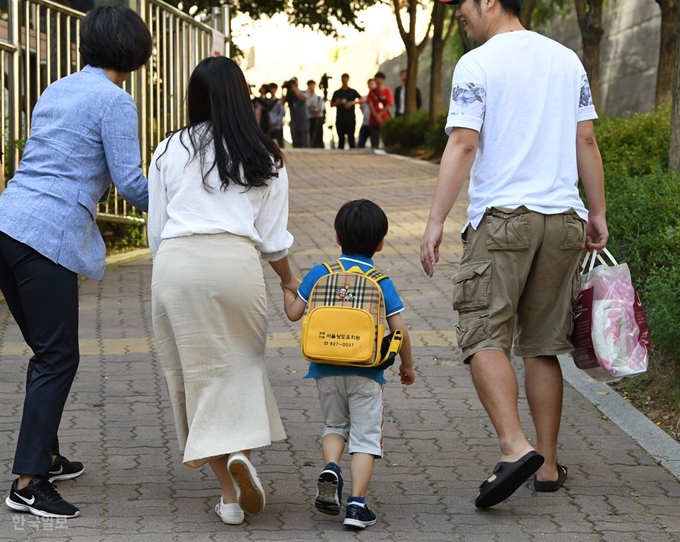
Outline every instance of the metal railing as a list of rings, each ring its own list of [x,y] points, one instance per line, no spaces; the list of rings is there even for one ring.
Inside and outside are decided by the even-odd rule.
[[[0,100],[0,115],[4,121],[0,129],[0,136],[5,149],[4,172],[9,180],[18,166],[23,145],[30,134],[31,114],[38,99],[47,86],[56,80],[82,69],[79,51],[79,26],[85,14],[47,0],[10,0],[8,21],[0,21],[0,82],[5,90],[4,99]],[[123,87],[133,96],[138,108],[142,166],[146,173],[154,149],[167,133],[182,126],[186,117],[184,96],[191,71],[204,58],[213,53],[214,31],[212,27],[200,22],[160,0],[134,0],[131,5],[148,25],[154,40],[153,54],[147,65],[132,74]],[[107,202],[100,205],[98,219],[118,222],[145,223],[144,215],[125,202],[114,188]],[[229,14],[225,11],[213,21],[226,21]],[[5,187],[4,179],[0,177],[0,191]]]

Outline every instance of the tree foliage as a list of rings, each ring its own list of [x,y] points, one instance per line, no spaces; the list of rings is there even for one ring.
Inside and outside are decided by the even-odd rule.
[[[293,25],[309,27],[329,35],[336,35],[339,24],[360,29],[356,14],[371,6],[377,4],[381,0],[229,0],[229,4],[233,14],[244,14],[256,19],[281,13],[285,13]],[[200,13],[225,3],[224,0],[166,0],[171,4],[181,9],[186,13]]]

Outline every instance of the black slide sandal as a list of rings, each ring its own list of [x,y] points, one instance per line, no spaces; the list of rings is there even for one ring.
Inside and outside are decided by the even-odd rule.
[[[495,467],[493,473],[496,477],[492,482],[485,480],[480,486],[480,492],[475,502],[476,507],[481,508],[487,508],[495,505],[505,500],[510,496],[541,467],[544,461],[543,457],[535,451],[531,451],[515,462],[499,462]]]
[[[555,481],[540,481],[536,479],[534,481],[534,490],[538,492],[554,492],[559,490],[567,479],[567,467],[558,463],[557,465],[558,475],[558,479]]]

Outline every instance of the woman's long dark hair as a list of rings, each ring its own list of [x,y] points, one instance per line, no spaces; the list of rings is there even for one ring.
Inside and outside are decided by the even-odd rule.
[[[208,189],[207,177],[217,167],[222,189],[226,190],[230,183],[250,188],[265,186],[267,181],[278,177],[277,169],[283,167],[283,156],[278,146],[258,126],[249,94],[249,88],[242,71],[234,61],[226,57],[209,57],[200,62],[192,72],[187,93],[188,117],[189,124],[181,130],[179,136],[183,146],[192,154],[191,160],[198,159],[201,167],[203,183]],[[211,165],[206,162],[206,151],[214,145],[214,159]],[[184,133],[188,135],[192,149],[187,148],[183,140]],[[206,122],[208,127],[199,126]]]

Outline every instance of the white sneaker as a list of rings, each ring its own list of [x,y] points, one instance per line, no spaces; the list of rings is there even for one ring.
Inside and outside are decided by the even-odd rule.
[[[223,523],[231,525],[236,525],[241,524],[244,520],[244,512],[237,503],[233,503],[225,504],[221,497],[220,500],[215,507],[215,511],[220,517]]]
[[[247,515],[257,515],[263,511],[265,504],[265,493],[257,474],[256,470],[246,456],[240,452],[236,452],[231,454],[227,463],[227,468],[235,487],[239,506]]]

